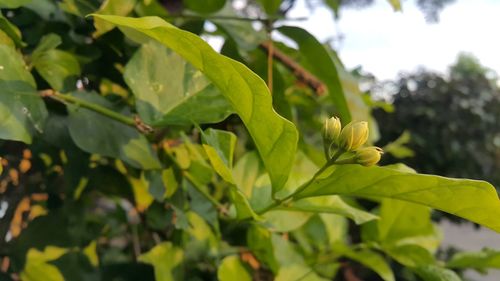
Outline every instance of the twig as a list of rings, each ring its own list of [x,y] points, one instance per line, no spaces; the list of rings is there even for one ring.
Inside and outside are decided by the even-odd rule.
[[[134,118],[129,117],[119,113],[97,104],[89,102],[71,95],[63,94],[57,92],[53,90],[49,89],[38,92],[42,97],[46,97],[58,101],[62,103],[68,103],[83,107],[105,116],[119,122],[124,124],[135,128],[142,133],[150,133],[154,130],[152,127],[144,123],[138,116],[134,116]]]
[[[300,81],[304,83],[317,93],[319,96],[323,95],[326,91],[326,86],[315,76],[311,73],[305,69],[299,64],[287,55],[279,50],[275,48],[267,42],[260,43],[261,48],[269,54],[271,54],[294,74]]]

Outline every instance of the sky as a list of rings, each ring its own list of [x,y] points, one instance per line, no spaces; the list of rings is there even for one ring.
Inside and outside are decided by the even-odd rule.
[[[373,74],[380,80],[391,79],[395,78],[400,71],[406,72],[415,70],[420,66],[439,72],[445,72],[449,65],[453,63],[460,52],[467,52],[476,56],[482,64],[500,73],[500,41],[498,29],[500,25],[500,0],[458,0],[454,3],[446,6],[440,14],[440,19],[438,23],[426,23],[423,13],[414,5],[414,1],[403,1],[403,12],[394,12],[386,0],[376,0],[374,5],[364,9],[343,9],[340,18],[336,23],[328,9],[323,7],[317,8],[311,13],[305,6],[305,0],[299,0],[293,10],[289,13],[288,17],[309,17],[308,21],[293,22],[306,29],[323,42],[333,37],[338,38],[339,34],[343,34],[341,42],[336,41],[335,45],[344,64],[349,68],[360,66],[365,70]]]

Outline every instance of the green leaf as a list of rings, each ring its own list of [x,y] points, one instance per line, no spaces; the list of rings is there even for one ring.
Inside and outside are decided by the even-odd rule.
[[[292,203],[288,206],[283,208],[285,210],[295,210],[307,212],[327,213],[336,214],[347,217],[354,220],[358,224],[362,224],[367,222],[378,218],[377,216],[365,211],[356,208],[351,206],[345,202],[342,198],[338,196],[333,195],[331,196],[324,196],[312,198],[308,198],[299,200]]]
[[[0,30],[10,37],[17,47],[24,47],[26,44],[22,41],[21,34],[20,30],[3,16],[1,12],[0,13]]]
[[[400,0],[387,0],[392,7],[393,7],[394,11],[401,11],[402,9]]]
[[[261,169],[261,164],[258,155],[255,151],[251,151],[253,152],[248,152],[241,157],[236,164],[233,169],[232,174],[237,186],[246,197],[251,198],[252,194],[255,183],[260,175]]]
[[[99,7],[94,5],[94,1],[84,0],[63,0],[63,1],[59,3],[59,8],[66,12],[80,17],[84,17],[89,14],[97,10]]]
[[[34,129],[41,132],[45,120],[48,114],[44,102],[37,92],[35,82],[33,78],[27,69],[20,54],[16,52],[13,48],[7,45],[0,45],[0,89],[3,89],[0,93],[0,139],[4,139],[22,141],[26,143],[31,143]]]
[[[20,7],[34,0],[0,0],[0,8],[7,8],[12,9]]]
[[[179,266],[182,262],[184,258],[184,254],[182,249],[175,246],[170,242],[164,242],[159,244],[152,249],[148,252],[140,256],[139,256],[138,260],[141,262],[150,264],[154,267],[155,277],[155,281],[174,281],[179,279],[175,278],[174,269]]]
[[[460,281],[462,280],[456,273],[451,270],[443,268],[438,266],[432,265],[426,265],[428,266],[423,266],[415,268],[414,270],[417,275],[423,280],[428,281]]]
[[[301,198],[335,194],[355,196],[370,198],[377,197],[398,199],[424,205],[456,215],[480,224],[500,232],[500,223],[497,219],[500,215],[500,204],[495,188],[486,182],[466,179],[455,179],[436,176],[410,173],[382,167],[364,167],[357,165],[341,165],[333,169],[330,174],[314,182],[296,197]]]
[[[217,276],[219,281],[231,281],[235,280],[244,281],[251,281],[252,279],[250,275],[241,262],[238,256],[228,256],[223,259],[217,271]]]
[[[125,16],[132,12],[137,1],[138,0],[105,0],[96,12],[97,14],[108,15],[112,15]],[[94,37],[98,37],[108,32],[114,28],[114,25],[98,17],[94,17],[94,25],[96,30],[93,34]]]
[[[371,269],[379,275],[383,280],[388,281],[394,281],[395,279],[394,275],[390,267],[387,263],[383,257],[375,252],[368,250],[355,251],[351,249],[344,245],[335,245],[335,251],[342,255],[347,257],[358,262]]]
[[[479,271],[483,271],[489,268],[500,268],[500,251],[495,250],[491,249],[484,249],[479,252],[460,252],[454,255],[451,259],[447,264],[447,267],[452,268],[461,268],[459,269],[467,268],[471,268],[475,269]]]
[[[159,169],[161,166],[157,157],[151,147],[146,138],[135,129],[124,124],[106,117],[93,111],[74,105],[68,105],[69,113],[69,131],[73,140],[78,147],[87,152],[120,159],[137,168],[148,169]],[[95,93],[91,92],[72,93],[72,95],[84,100],[109,108],[113,108],[113,104]],[[115,111],[120,110],[114,107]]]
[[[232,112],[230,105],[215,86],[199,71],[195,69],[177,54],[170,51],[164,46],[151,39],[136,52],[126,66],[124,74],[124,79],[136,97],[136,107],[139,114],[146,123],[161,126],[172,124],[215,123],[222,121]]]
[[[343,124],[348,124],[351,120],[351,115],[337,69],[332,59],[321,43],[311,34],[302,28],[287,26],[283,26],[277,29],[281,33],[293,40],[298,44],[300,53],[308,67],[307,68],[323,82],[327,86],[329,95],[331,98],[338,112]]]
[[[81,71],[80,66],[76,58],[73,54],[64,51],[53,49],[49,49],[49,50],[37,52],[36,57],[33,58],[33,64],[38,72],[49,84],[55,90],[63,92],[67,92],[76,89],[76,82]]]
[[[405,266],[410,267],[415,267],[433,264],[435,263],[435,259],[433,255],[429,250],[417,245],[413,244],[407,244],[409,245],[393,246],[389,247],[384,245],[384,252],[399,263]]]
[[[27,281],[63,281],[65,280],[62,274],[56,266],[50,263],[50,261],[54,261],[66,253],[67,249],[50,246],[45,248],[43,252],[40,251],[34,248],[30,249],[27,254],[26,263],[24,268],[20,275],[21,279]]]
[[[227,131],[217,130],[209,128],[204,133],[202,130],[202,135],[203,139],[206,144],[203,144],[203,147],[215,171],[226,181],[233,184],[235,183],[231,170],[232,166],[234,150],[236,142],[236,136],[232,133]]]
[[[265,12],[269,15],[274,15],[279,10],[282,0],[258,0],[258,3],[264,8]]]
[[[226,2],[226,0],[206,0],[202,1],[196,0],[184,0],[183,3],[185,7],[193,11],[203,14],[209,14],[217,11],[223,8]]]
[[[262,223],[266,228],[274,232],[289,232],[299,228],[305,224],[309,220],[313,214],[309,212],[290,211],[282,210],[272,210],[263,214],[264,221]]]
[[[216,53],[209,45],[196,35],[179,29],[157,17],[148,17],[137,19],[114,16],[94,15],[94,17],[102,19],[128,30],[135,30],[157,40],[177,53],[206,75],[219,89],[229,102],[246,126],[256,145],[271,178],[274,193],[280,190],[286,182],[297,146],[298,134],[296,128],[292,123],[278,115],[273,109],[271,96],[264,81],[240,63]]]

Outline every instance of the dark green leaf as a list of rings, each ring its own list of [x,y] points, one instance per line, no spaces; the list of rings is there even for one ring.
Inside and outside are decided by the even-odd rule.
[[[193,11],[203,14],[209,14],[217,11],[223,8],[226,2],[226,0],[206,0],[202,1],[196,0],[184,0],[183,3],[186,7],[187,8]]]
[[[78,147],[90,153],[95,153],[110,157],[118,158],[123,160],[134,167],[145,169],[156,169],[160,168],[160,164],[155,154],[146,138],[135,129],[124,124],[87,109],[73,105],[69,105],[69,129],[71,137]],[[104,98],[92,92],[79,92],[72,95],[90,102],[109,108],[113,108],[112,104]]]
[[[282,0],[258,0],[259,4],[264,8],[265,12],[269,15],[274,15],[279,10]]]
[[[17,47],[22,47],[26,44],[22,41],[20,30],[14,25],[8,21],[8,19],[3,16],[1,12],[0,13],[0,30],[10,37]]]

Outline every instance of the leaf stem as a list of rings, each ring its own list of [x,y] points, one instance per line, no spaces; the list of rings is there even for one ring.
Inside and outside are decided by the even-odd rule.
[[[218,209],[223,212],[225,212],[226,208],[212,196],[204,190],[203,185],[198,182],[189,172],[183,170],[183,174],[185,178],[189,180],[196,189],[199,192]]]
[[[46,90],[40,92],[43,97],[48,97],[63,103],[70,103],[75,105],[80,106],[98,113],[103,115],[114,120],[135,128],[137,127],[137,122],[132,118],[116,112],[100,105],[86,101],[70,95],[66,94],[62,94],[52,90]]]
[[[332,158],[325,163],[313,176],[313,177],[306,182],[300,186],[292,193],[281,199],[276,199],[273,203],[261,210],[256,212],[259,216],[260,215],[266,212],[279,206],[283,203],[287,201],[300,193],[304,190],[312,183],[316,180],[318,176],[322,174],[327,168],[336,163],[336,161],[345,151],[339,149]]]

